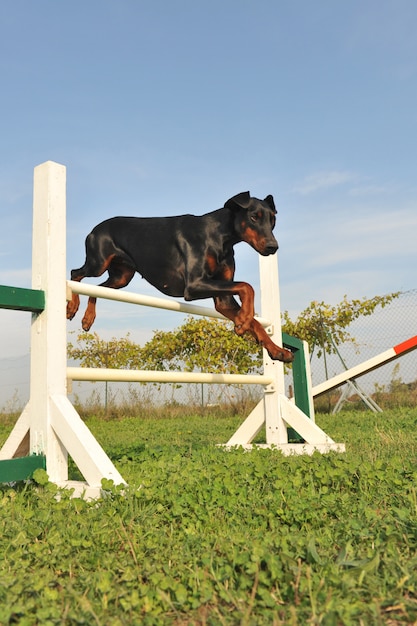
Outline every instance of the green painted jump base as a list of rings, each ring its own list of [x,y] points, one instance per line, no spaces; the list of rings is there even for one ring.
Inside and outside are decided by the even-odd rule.
[[[32,455],[30,456],[22,457],[6,460],[0,460],[0,483],[4,483],[17,482],[31,479],[35,470],[38,469],[46,469],[46,457],[42,455]]]

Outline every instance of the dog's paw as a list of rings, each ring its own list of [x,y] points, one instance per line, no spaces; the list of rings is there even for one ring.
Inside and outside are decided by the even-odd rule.
[[[75,316],[78,310],[79,306],[79,302],[77,303],[72,300],[67,303],[66,312],[66,317],[68,320],[72,320]]]
[[[268,350],[268,353],[271,359],[280,361],[284,363],[292,363],[294,360],[294,354],[290,351],[284,348],[280,348],[277,346],[272,350]]]

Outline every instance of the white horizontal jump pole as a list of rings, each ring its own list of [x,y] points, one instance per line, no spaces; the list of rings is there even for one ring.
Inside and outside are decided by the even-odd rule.
[[[368,373],[412,351],[417,348],[417,335],[411,338],[357,365],[313,387],[312,392],[313,397],[317,397],[333,389],[350,380],[355,379]]]
[[[67,367],[67,378],[71,380],[99,382],[105,381],[114,382],[150,382],[173,383],[194,383],[217,384],[234,384],[238,385],[251,384],[267,386],[274,382],[274,378],[262,375],[216,374],[211,373],[191,372],[158,371],[136,370],[131,370],[104,368]]]
[[[184,303],[179,301],[139,294],[127,291],[121,291],[101,286],[67,280],[67,300],[71,300],[71,293],[99,298],[133,304],[179,312],[195,315],[227,320],[227,318],[213,308],[205,307],[193,304]],[[267,328],[271,326],[271,321],[256,316],[257,321],[264,327]]]

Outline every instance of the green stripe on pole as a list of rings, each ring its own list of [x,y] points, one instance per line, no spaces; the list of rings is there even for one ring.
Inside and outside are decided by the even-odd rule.
[[[0,308],[7,309],[35,312],[35,313],[43,311],[45,307],[45,295],[44,291],[0,285]]]
[[[42,455],[32,455],[25,457],[21,457],[13,459],[0,461],[0,483],[16,482],[30,479],[36,469],[46,469],[46,457]]]

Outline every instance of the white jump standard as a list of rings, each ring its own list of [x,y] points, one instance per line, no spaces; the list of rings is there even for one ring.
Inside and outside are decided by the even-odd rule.
[[[79,416],[67,397],[66,308],[66,168],[50,161],[35,168],[34,177],[33,230],[32,255],[32,288],[45,292],[45,310],[32,314],[31,339],[30,399],[0,453],[0,459],[11,459],[24,453],[45,455],[47,472],[51,481],[60,486],[74,488],[74,496],[83,494],[87,497],[97,497],[100,493],[102,478],[112,479],[116,485],[125,482],[119,473]],[[72,457],[84,477],[86,482],[68,481],[68,454]]]

